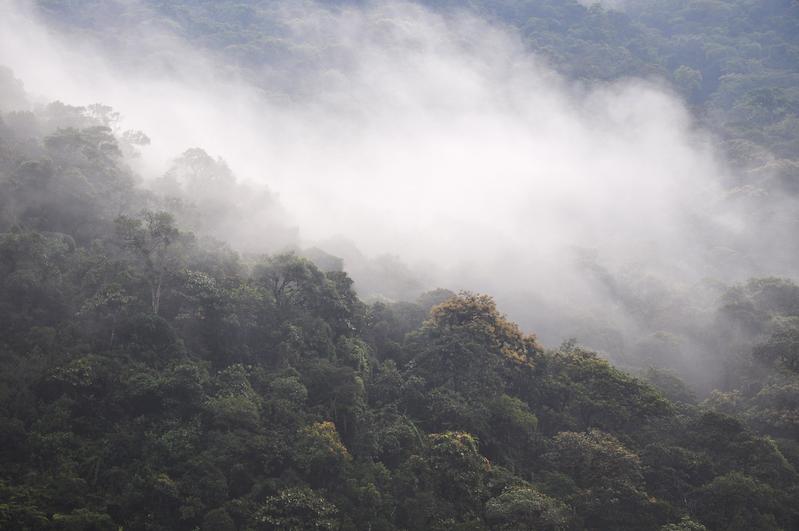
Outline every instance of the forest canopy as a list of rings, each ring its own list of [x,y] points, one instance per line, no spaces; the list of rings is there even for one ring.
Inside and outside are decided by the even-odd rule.
[[[717,203],[700,205],[719,225],[684,214],[694,225],[675,227],[677,243],[701,232],[699,252],[687,244],[659,271],[619,259],[620,266],[589,247],[569,248],[569,260],[528,276],[568,269],[573,276],[536,278],[548,295],[526,297],[525,276],[502,276],[514,266],[514,254],[490,256],[497,270],[412,263],[399,254],[370,256],[347,239],[309,240],[291,219],[276,184],[242,179],[233,163],[196,145],[173,152],[155,176],[146,150],[158,148],[160,131],[129,129],[122,111],[103,103],[43,101],[13,69],[0,66],[0,529],[305,530],[524,530],[787,530],[799,528],[799,302],[797,242],[790,239],[799,222],[799,7],[792,1],[501,1],[386,3],[399,12],[475,17],[512,29],[524,49],[550,64],[562,84],[605,90],[632,78],[654,80],[669,96],[646,97],[645,103],[681,109],[727,166]],[[56,2],[41,0],[27,6],[46,27],[102,45],[127,68],[158,61],[132,45],[127,28],[151,23],[227,65],[219,75],[236,75],[262,88],[284,75],[285,108],[313,107],[289,72],[330,60],[330,80],[348,55],[335,47],[299,42],[288,21],[298,7],[279,2]],[[474,291],[469,280],[481,275],[504,287],[496,297]],[[357,1],[305,5],[337,14],[362,9]],[[620,101],[585,88],[589,111]],[[742,211],[748,232],[735,240],[725,232]],[[536,335],[536,322],[551,336],[575,333],[558,345]],[[530,223],[526,232],[546,241],[548,227]],[[687,196],[708,197],[699,176]],[[689,269],[694,282],[663,273]],[[638,166],[643,187],[657,187]],[[236,135],[232,121],[223,134]]]

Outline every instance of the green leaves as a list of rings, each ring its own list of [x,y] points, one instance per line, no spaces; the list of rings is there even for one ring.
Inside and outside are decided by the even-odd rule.
[[[149,287],[152,313],[157,315],[159,311],[163,287],[170,277],[179,271],[184,261],[185,245],[190,242],[186,235],[182,235],[175,225],[174,217],[166,211],[155,212],[145,211],[141,220],[122,216],[116,219],[117,234],[130,254],[139,272],[144,278]]]
[[[567,506],[561,502],[543,494],[531,486],[522,486],[507,487],[500,495],[489,500],[485,505],[486,519],[493,529],[508,531],[521,531],[532,529],[547,531],[566,529],[572,517],[571,512]]]
[[[447,300],[431,310],[430,318],[412,338],[409,348],[417,353],[410,364],[411,373],[419,376],[427,382],[429,388],[446,387],[465,397],[478,396],[482,399],[499,396],[516,375],[523,374],[533,367],[541,351],[534,337],[522,335],[518,327],[499,314],[493,301],[488,297],[465,293]]]
[[[712,529],[749,530],[761,530],[778,529],[782,526],[775,517],[781,495],[766,485],[738,472],[733,472],[716,478],[697,493],[697,497],[701,502],[698,513],[700,520]]]
[[[211,416],[212,425],[228,429],[243,428],[253,430],[258,427],[260,420],[260,405],[261,399],[251,386],[244,367],[240,365],[232,365],[217,375],[215,384],[216,392],[205,402],[205,408]]]
[[[753,353],[754,358],[763,363],[788,371],[799,374],[799,316],[784,317],[780,316],[773,318],[770,324],[770,334],[765,341],[755,346]]]
[[[264,503],[255,513],[253,520],[256,529],[275,531],[281,530],[294,531],[336,529],[334,517],[337,511],[336,507],[328,502],[316,492],[307,488],[289,488],[282,491],[275,496],[268,497]]]

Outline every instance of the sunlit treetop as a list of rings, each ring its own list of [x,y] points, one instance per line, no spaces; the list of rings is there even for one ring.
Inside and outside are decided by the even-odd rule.
[[[534,358],[544,351],[534,335],[525,335],[516,324],[510,321],[497,310],[495,302],[490,296],[463,292],[434,307],[431,311],[429,320],[424,324],[424,329],[433,332],[445,333],[454,332],[463,332],[500,353],[507,360],[516,364],[532,366]]]

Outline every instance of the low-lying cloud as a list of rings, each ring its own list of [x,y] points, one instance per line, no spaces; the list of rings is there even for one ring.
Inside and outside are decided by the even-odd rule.
[[[624,328],[632,318],[613,293],[611,277],[622,273],[687,289],[707,277],[739,279],[743,271],[728,266],[747,223],[724,203],[726,168],[679,98],[655,80],[630,79],[603,85],[577,85],[558,76],[553,67],[528,50],[510,29],[485,22],[466,12],[443,14],[406,2],[380,2],[344,7],[288,2],[273,10],[283,40],[294,44],[290,56],[245,71],[229,67],[221,54],[196,50],[164,24],[130,24],[122,38],[126,45],[109,53],[94,40],[51,29],[35,16],[35,8],[6,3],[0,10],[0,64],[9,65],[35,97],[74,104],[107,103],[122,113],[121,129],[142,129],[152,140],[135,165],[147,180],[162,175],[176,155],[195,145],[224,158],[240,180],[275,191],[299,232],[302,244],[336,247],[335,238],[349,239],[366,255],[394,254],[420,272],[420,285],[473,289],[496,294],[512,316],[553,342],[574,332],[564,314],[598,314]],[[251,248],[270,236],[247,230]]]

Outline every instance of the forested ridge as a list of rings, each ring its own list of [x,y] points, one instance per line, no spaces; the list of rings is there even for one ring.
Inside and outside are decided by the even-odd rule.
[[[792,278],[762,277],[714,283],[715,297],[691,336],[712,358],[675,362],[665,333],[639,348],[642,357],[620,369],[577,339],[547,346],[508,319],[489,295],[438,288],[411,300],[361,298],[341,259],[321,249],[298,246],[292,230],[271,219],[255,227],[285,251],[267,254],[234,249],[236,221],[255,209],[280,209],[274,196],[246,188],[224,162],[195,147],[177,156],[164,176],[147,183],[130,166],[149,140],[145,132],[119,130],[119,114],[106,105],[75,106],[58,101],[11,111],[28,97],[12,71],[0,69],[0,529],[298,530],[303,529],[545,530],[612,529],[677,531],[798,529],[799,523],[799,287]],[[739,170],[728,187],[751,194],[754,207],[766,210],[769,199],[797,194],[796,147],[799,141],[796,4],[792,2],[630,1],[625,12],[553,0],[545,2],[473,2],[472,9],[516,25],[532,48],[547,54],[568,75],[587,82],[654,72],[672,81]],[[203,45],[236,58],[241,68],[269,59],[296,60],[285,41],[258,38],[258,16],[268,19],[270,2],[146,2]],[[102,2],[41,2],[46,16],[115,38],[86,13],[105,19]],[[715,389],[690,387],[673,369],[713,365]],[[617,286],[635,298],[637,286]],[[447,10],[450,2],[426,2]]]

